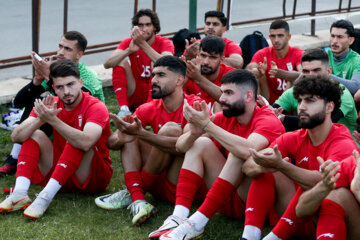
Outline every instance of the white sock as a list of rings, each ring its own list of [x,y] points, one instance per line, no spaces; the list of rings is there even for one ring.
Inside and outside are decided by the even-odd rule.
[[[260,229],[257,227],[250,225],[245,225],[244,230],[242,236],[244,238],[250,240],[257,240],[261,238],[261,229]]]
[[[18,159],[19,153],[21,149],[22,144],[15,143],[14,145],[13,143],[13,147],[12,150],[10,154],[14,159]]]
[[[27,178],[22,176],[20,176],[16,178],[15,186],[13,192],[15,194],[21,195],[23,196],[27,195],[28,191],[30,187],[31,182],[30,179]]]
[[[268,235],[263,238],[263,240],[280,240],[282,239],[278,237],[272,232],[271,231]]]
[[[188,219],[191,221],[195,223],[195,229],[199,231],[203,229],[210,219],[205,216],[205,215],[198,211],[197,211]]]
[[[189,216],[190,210],[187,208],[181,205],[175,205],[174,212],[173,210],[173,215],[174,215],[182,219],[184,219],[188,217]]]
[[[40,195],[41,197],[44,192],[48,193],[46,195],[46,197],[51,202],[54,197],[56,194],[60,189],[62,187],[60,183],[56,180],[52,178],[51,177],[49,181],[43,190],[38,194]]]

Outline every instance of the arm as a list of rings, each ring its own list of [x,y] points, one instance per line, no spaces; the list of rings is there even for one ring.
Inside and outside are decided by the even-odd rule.
[[[352,76],[351,80],[346,80],[348,79],[341,78],[332,74],[331,77],[333,79],[344,85],[350,92],[351,94],[355,94],[360,88],[360,73],[354,73]]]
[[[269,148],[269,152],[263,153],[258,152],[252,149],[250,149],[251,154],[254,159],[256,163],[266,168],[272,168],[276,170],[281,172],[291,179],[303,188],[306,189],[312,188],[313,186],[321,180],[321,174],[317,171],[309,170],[297,167],[289,162],[287,157],[283,159],[279,150],[278,149],[277,145],[275,145],[272,151]]]
[[[355,149],[353,153],[353,154],[356,161],[356,166],[353,180],[351,182],[350,188],[351,192],[352,192],[359,203],[360,203],[360,159],[359,154]]]
[[[243,66],[244,61],[243,60],[242,56],[239,54],[233,54],[229,56],[230,57],[225,58],[224,63],[225,64],[229,66],[233,67],[237,69],[241,69]]]
[[[178,139],[176,144],[176,148],[178,152],[180,152],[184,153],[192,146],[196,139],[197,139],[205,132],[200,128],[197,127],[193,124],[189,123],[184,127],[184,134],[181,135]],[[194,104],[194,107],[199,105],[198,101],[197,103],[196,101]]]
[[[261,149],[265,147],[269,144],[268,140],[263,136],[259,134],[255,133],[250,134],[247,139],[228,132],[215,124],[210,120],[209,113],[205,101],[202,101],[201,104],[202,111],[198,111],[194,109],[186,102],[184,104],[184,117],[192,124],[206,131],[206,133],[214,138],[224,147],[235,156],[245,160],[249,157],[250,153],[248,152],[250,147],[257,149]]]
[[[44,123],[40,118],[37,118],[30,116],[14,129],[11,135],[11,138],[14,143],[21,143],[25,141],[27,139],[33,134],[35,130],[39,129]]]
[[[131,42],[129,47],[128,48],[124,50],[120,49],[117,49],[108,56],[104,63],[104,67],[105,69],[112,68],[118,65],[123,60],[132,53],[136,48],[132,46],[131,46],[133,42]]]
[[[339,173],[335,175],[335,173],[339,170],[340,166],[338,162],[334,162],[329,160],[324,163],[322,159],[318,158],[319,161],[322,161],[321,168],[322,180],[309,190],[303,193],[300,197],[298,203],[296,207],[296,215],[299,217],[308,217],[313,215],[319,209],[322,202],[335,187],[335,183],[340,175]]]
[[[270,75],[279,78],[281,78],[288,81],[293,83],[301,74],[300,72],[294,71],[287,71],[280,69],[271,69],[270,71]]]
[[[74,147],[86,152],[90,150],[93,147],[100,137],[102,133],[102,127],[96,123],[88,122],[85,125],[82,131],[74,128],[68,125],[56,116],[62,109],[56,109],[56,103],[53,96],[49,96],[42,100],[36,99],[34,106],[34,110],[40,120],[49,124],[61,135]]]

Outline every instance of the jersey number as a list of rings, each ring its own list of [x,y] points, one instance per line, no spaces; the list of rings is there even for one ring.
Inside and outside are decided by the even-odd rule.
[[[151,75],[150,66],[146,66],[142,65],[143,71],[141,75],[141,77],[150,77]]]
[[[287,85],[286,81],[279,78],[277,78],[278,85],[277,90],[282,91],[284,91],[286,88],[286,83]]]

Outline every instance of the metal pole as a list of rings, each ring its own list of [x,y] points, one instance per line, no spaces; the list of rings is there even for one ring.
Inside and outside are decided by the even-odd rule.
[[[316,10],[316,0],[312,0],[312,5],[311,16],[315,16]],[[311,36],[315,36],[315,19],[312,19],[311,22]]]
[[[348,4],[348,8],[347,11],[350,12],[351,8],[351,0],[349,0]]]
[[[294,0],[293,11],[292,15],[292,19],[295,19],[296,12],[297,0]]]
[[[152,11],[156,12],[156,0],[153,0],[152,3]]]
[[[195,32],[196,32],[196,28],[197,14],[197,0],[189,0],[189,30]]]
[[[342,0],[339,0],[339,10],[337,11],[341,12],[342,2]]]
[[[138,10],[138,0],[135,0],[134,3],[134,16],[135,16]]]
[[[64,12],[63,27],[63,33],[64,35],[67,31],[68,19],[68,0],[64,0]]]
[[[41,4],[41,0],[32,0],[32,51],[39,53],[39,39],[40,21],[40,14]],[[33,68],[33,76],[35,75],[35,71]]]
[[[285,19],[286,13],[286,0],[283,0],[282,11],[283,9],[283,16]]]
[[[231,4],[231,0],[228,0],[227,7],[227,29],[231,28],[230,27],[230,24],[229,26],[230,22],[230,12]]]

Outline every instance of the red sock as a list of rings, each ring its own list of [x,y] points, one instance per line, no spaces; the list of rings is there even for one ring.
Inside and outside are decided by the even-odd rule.
[[[315,237],[315,229],[313,226],[311,217],[304,218],[300,218],[296,216],[296,206],[298,202],[299,196],[305,191],[299,187],[296,193],[290,202],[286,210],[272,231],[275,235],[282,239],[287,239],[291,237],[291,236],[295,236],[304,238],[309,239]]]
[[[85,152],[74,147],[68,143],[67,142],[62,153],[57,163],[56,164],[54,171],[51,177],[52,178],[58,181],[62,186],[74,175],[76,171],[79,167],[83,158],[84,153]]]
[[[28,138],[27,140],[23,142],[19,155],[18,159],[17,168],[17,172],[16,177],[22,176],[27,178],[31,180],[36,167],[38,166],[39,156],[40,158],[40,152],[39,145],[36,141],[31,138]]]
[[[322,203],[317,226],[317,239],[329,239],[333,240],[342,239],[346,239],[347,229],[346,231],[345,217],[345,213],[343,208],[337,203],[329,199],[325,199]]]
[[[119,66],[117,66],[113,68],[112,81],[113,87],[119,106],[123,106],[124,105],[128,106],[127,95],[127,80],[124,67]]]
[[[213,185],[207,194],[206,198],[204,202],[200,207],[198,211],[202,213],[208,218],[212,218],[212,217],[231,195],[233,193],[236,191],[235,187],[229,182],[219,177],[215,180],[215,181]]]
[[[143,181],[143,188],[145,192],[152,187],[156,180],[160,175],[158,174],[151,174],[145,171],[144,167],[141,172],[141,177]]]
[[[262,229],[266,218],[272,208],[274,204],[275,196],[275,179],[272,173],[265,173],[255,178],[252,182],[249,190],[246,204],[245,219],[245,225],[251,225],[256,227]]]
[[[145,197],[143,189],[143,180],[142,180],[140,172],[136,171],[131,171],[124,174],[125,182],[126,186],[130,193],[131,194],[132,202],[134,202],[137,200],[145,200]]]
[[[176,205],[181,205],[191,210],[191,206],[196,194],[197,190],[199,189],[200,185],[203,181],[201,177],[195,173],[189,170],[181,168],[180,172],[178,182],[176,190]]]

